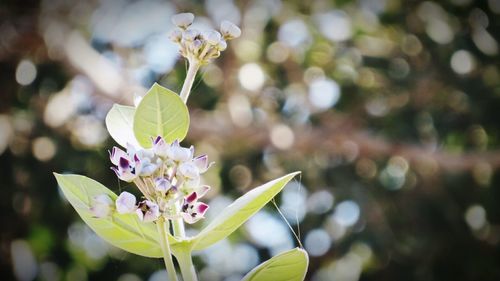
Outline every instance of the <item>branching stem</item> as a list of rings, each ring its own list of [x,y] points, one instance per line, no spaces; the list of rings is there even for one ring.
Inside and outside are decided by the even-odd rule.
[[[176,255],[181,271],[182,277],[184,281],[198,281],[198,280],[194,266],[192,262],[191,251],[189,250],[185,250],[183,251],[179,251]]]

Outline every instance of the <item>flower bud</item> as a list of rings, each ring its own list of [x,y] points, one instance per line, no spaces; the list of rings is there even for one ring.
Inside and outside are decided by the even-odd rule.
[[[133,213],[137,208],[136,205],[136,199],[134,195],[128,192],[122,192],[118,197],[115,203],[117,212],[121,214]]]
[[[156,155],[162,158],[166,158],[169,147],[161,136],[158,136],[153,142],[153,150]]]
[[[109,195],[105,194],[101,194],[96,196],[92,199],[90,210],[94,217],[98,218],[102,218],[106,217],[111,213],[112,209],[113,202]]]
[[[221,32],[224,37],[224,39],[228,40],[236,38],[240,36],[241,35],[241,31],[239,27],[232,23],[226,20],[221,22]]]
[[[180,146],[178,141],[174,141],[170,147],[168,151],[168,157],[173,160],[177,162],[183,162],[191,160],[193,155],[193,150],[191,149],[185,148]]]
[[[199,177],[200,173],[200,172],[197,166],[192,162],[184,162],[179,166],[179,170],[178,170],[181,174],[183,176],[187,178],[193,179]]]
[[[165,193],[169,190],[172,186],[171,182],[164,178],[156,178],[155,181],[155,189],[160,192]]]
[[[169,39],[174,42],[177,43],[179,43],[181,41],[182,37],[182,32],[180,30],[176,29],[172,31],[171,31],[169,35]]]
[[[190,42],[196,39],[200,34],[200,32],[198,30],[194,29],[188,29],[190,30],[185,30],[182,34],[182,39],[188,42]]]
[[[182,29],[186,29],[188,27],[193,23],[194,19],[194,15],[191,13],[181,13],[174,15],[171,19],[173,24],[177,26]]]
[[[209,30],[203,33],[203,35],[204,39],[208,42],[207,43],[213,46],[218,45],[219,42],[222,38],[221,34],[217,31],[213,30]]]
[[[192,45],[192,51],[195,53],[199,51],[203,45],[203,42],[201,40],[197,39],[195,39],[192,44],[191,47]]]
[[[145,177],[150,176],[157,170],[158,167],[159,166],[151,162],[151,158],[143,158],[142,165],[140,173],[140,177],[141,176]]]
[[[220,51],[224,51],[227,47],[227,42],[225,40],[221,39],[218,43],[217,45],[217,49]]]

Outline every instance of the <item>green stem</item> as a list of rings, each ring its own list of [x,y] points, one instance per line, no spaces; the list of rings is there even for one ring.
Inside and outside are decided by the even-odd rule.
[[[191,250],[185,249],[176,252],[176,258],[179,264],[182,276],[184,281],[198,281],[198,280],[191,256]],[[195,59],[189,59],[189,65],[187,74],[181,91],[180,96],[184,103],[187,103],[188,98],[197,73],[200,67],[200,62]],[[172,224],[173,228],[174,236],[184,239],[186,237],[184,223],[182,218],[178,218],[176,219],[172,219]],[[179,214],[181,207],[178,202],[174,204],[174,213]]]
[[[173,262],[170,247],[167,236],[169,232],[169,222],[162,217],[156,223],[158,231],[160,235],[160,242],[163,254],[163,257],[168,276],[170,281],[178,281],[175,268]]]
[[[181,91],[180,96],[184,103],[186,103],[188,99],[192,86],[196,76],[196,74],[200,67],[200,63],[198,61],[194,60],[190,60],[189,62],[189,66],[187,74]]]
[[[175,237],[184,238],[185,238],[185,230],[184,223],[182,218],[178,218],[176,219],[172,219],[173,232]],[[175,214],[179,214],[180,212],[180,207],[177,202],[174,205],[174,212]]]
[[[191,255],[191,251],[189,250],[181,250],[183,251],[179,251],[176,255],[177,260],[179,264],[182,276],[184,281],[198,281],[197,275],[192,261]]]

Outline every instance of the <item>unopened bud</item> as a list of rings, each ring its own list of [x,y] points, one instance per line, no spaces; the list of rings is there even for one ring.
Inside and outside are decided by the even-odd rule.
[[[220,51],[224,51],[227,47],[227,42],[225,40],[221,39],[218,43],[217,45],[217,49]]]
[[[194,19],[194,15],[191,13],[180,13],[173,16],[172,15],[172,20],[173,24],[177,26],[182,29],[186,29],[188,27],[193,23]]]
[[[169,35],[169,39],[174,42],[177,43],[179,43],[181,41],[182,37],[182,31],[181,31],[177,29],[171,31]]]
[[[188,29],[190,30],[185,30],[182,34],[183,41],[184,40],[190,42],[196,39],[196,37],[200,35],[200,32],[198,30],[194,29]]]
[[[203,44],[204,43],[200,40],[197,39],[193,41],[192,45],[192,49],[194,52],[198,52],[202,46]]]
[[[240,36],[241,35],[241,31],[239,27],[232,23],[226,20],[221,22],[221,32],[224,37],[224,39],[228,40],[236,38]]]
[[[203,33],[203,35],[204,39],[208,42],[207,43],[213,46],[217,45],[221,39],[222,36],[221,35],[218,31],[212,30],[210,30]]]
[[[121,214],[133,213],[137,209],[136,204],[136,199],[134,195],[128,192],[122,192],[118,197],[115,203],[117,212]]]

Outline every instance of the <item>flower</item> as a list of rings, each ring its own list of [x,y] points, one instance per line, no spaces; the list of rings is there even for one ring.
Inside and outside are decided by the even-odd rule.
[[[194,152],[194,148],[192,145],[189,149],[180,146],[178,141],[177,140],[173,142],[168,150],[167,154],[169,158],[178,163],[183,162],[189,161],[192,159]]]
[[[122,192],[118,197],[116,201],[115,202],[117,212],[121,214],[133,213],[137,209],[136,204],[136,199],[134,195],[128,192]]]
[[[144,201],[139,202],[138,207],[136,211],[136,213],[141,221],[147,222],[151,222],[154,221],[159,218],[160,215],[159,206],[155,203],[151,201],[147,200],[142,200]]]
[[[192,224],[203,218],[205,214],[209,207],[208,205],[202,202],[197,202],[198,198],[199,198],[196,192],[194,192],[189,195],[185,197],[183,203],[181,212],[181,216],[186,223]]]
[[[231,22],[226,20],[222,21],[222,22],[220,27],[222,35],[223,35],[224,39],[229,40],[237,38],[241,35],[241,31],[240,28]]]
[[[113,202],[109,195],[105,194],[101,194],[92,198],[91,207],[90,206],[90,211],[96,219],[97,218],[102,218],[106,217],[111,213],[112,209]]]
[[[227,48],[227,41],[239,37],[241,34],[241,30],[234,24],[228,21],[223,21],[221,24],[221,31],[209,30],[202,32],[193,28],[188,28],[193,23],[194,17],[191,13],[176,14],[172,18],[172,22],[179,28],[169,34],[170,40],[178,44],[180,48],[180,54],[187,59],[190,63],[194,63],[202,65],[207,64],[212,59],[219,57],[221,52]]]
[[[195,164],[199,171],[199,173],[203,173],[207,171],[213,163],[214,162],[209,163],[208,160],[208,156],[206,155],[200,155],[202,156],[198,156],[193,159],[193,163]]]
[[[172,20],[173,24],[177,26],[182,29],[186,29],[188,27],[193,23],[194,19],[194,15],[191,13],[180,13],[173,16],[172,15]]]
[[[156,139],[153,140],[153,145],[152,149],[154,153],[158,156],[162,158],[165,158],[169,155],[168,154],[169,147],[165,141],[161,136],[157,136]]]
[[[116,167],[110,167],[122,181],[131,182],[138,177],[141,172],[142,168],[141,162],[133,147],[129,145],[128,153],[126,153],[122,150],[114,146],[110,154],[110,159],[113,164],[118,166]]]

